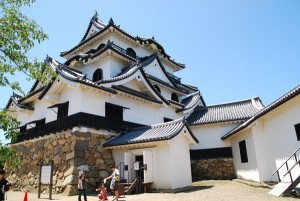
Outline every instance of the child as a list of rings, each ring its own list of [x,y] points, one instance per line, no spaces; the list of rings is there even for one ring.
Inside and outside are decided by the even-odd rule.
[[[99,201],[103,201],[108,200],[107,198],[108,194],[106,189],[104,183],[102,183],[100,188],[95,190],[98,191],[99,191],[98,197],[99,199]]]

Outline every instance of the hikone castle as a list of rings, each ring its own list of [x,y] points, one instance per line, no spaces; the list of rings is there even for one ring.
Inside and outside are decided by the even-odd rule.
[[[40,161],[47,163],[54,160],[54,193],[66,192],[71,195],[76,193],[78,166],[87,164],[91,170],[87,173],[91,187],[110,174],[110,166],[114,164],[120,171],[122,181],[130,183],[138,176],[152,189],[172,190],[190,186],[193,180],[208,179],[226,179],[239,178],[257,181],[278,181],[277,175],[272,175],[299,146],[300,132],[300,86],[296,87],[265,108],[259,97],[211,106],[206,103],[200,89],[182,82],[180,78],[175,75],[177,71],[184,70],[186,66],[171,59],[162,45],[153,38],[145,38],[134,36],[124,30],[111,19],[107,24],[101,21],[96,13],[90,21],[80,43],[68,50],[60,53],[65,60],[64,64],[49,56],[45,60],[46,64],[57,74],[47,86],[36,81],[27,95],[23,97],[14,93],[9,100],[6,108],[21,122],[19,138],[10,145],[23,158],[21,167],[17,168],[6,167],[8,179],[14,184],[14,188],[25,191],[37,191]],[[136,161],[140,161],[140,167],[146,167],[137,175],[132,167]]]

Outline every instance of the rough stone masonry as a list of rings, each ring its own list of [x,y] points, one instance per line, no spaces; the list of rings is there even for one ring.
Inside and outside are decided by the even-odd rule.
[[[13,189],[19,191],[38,192],[39,170],[41,161],[48,164],[52,159],[54,162],[53,190],[54,193],[63,193],[67,195],[74,195],[78,193],[77,189],[78,173],[77,167],[81,165],[87,165],[92,169],[87,173],[90,189],[95,189],[96,184],[98,183],[110,173],[110,166],[115,164],[111,151],[105,149],[100,145],[106,141],[112,136],[108,135],[95,134],[88,132],[77,132],[65,131],[59,134],[51,134],[51,135],[11,145],[12,148],[16,150],[18,154],[22,159],[22,164],[19,168],[6,167],[7,174],[7,178],[13,185]],[[42,186],[42,191],[49,193],[49,187],[45,186]]]

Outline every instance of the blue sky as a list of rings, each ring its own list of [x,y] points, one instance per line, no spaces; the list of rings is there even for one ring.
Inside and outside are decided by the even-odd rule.
[[[79,42],[83,36],[90,20],[96,10],[103,22],[107,23],[111,17],[117,25],[134,36],[147,37],[154,37],[165,49],[168,54],[177,61],[186,65],[185,69],[176,73],[184,83],[197,86],[203,95],[205,100],[208,105],[234,101],[259,96],[265,105],[267,105],[296,86],[300,84],[300,1],[296,0],[283,1],[269,0],[193,0],[186,1],[172,0],[161,1],[157,0],[146,1],[134,0],[120,1],[112,0],[108,1],[102,0],[57,0],[45,1],[39,0],[28,8],[24,8],[24,12],[42,26],[45,32],[49,35],[49,39],[39,44],[30,52],[29,56],[44,60],[47,54],[60,61],[65,61],[58,55],[62,51],[69,50]],[[12,92],[9,88],[1,88],[0,108],[4,108]],[[33,82],[27,82],[22,74],[18,74],[13,78],[20,81],[25,92],[29,92]]]

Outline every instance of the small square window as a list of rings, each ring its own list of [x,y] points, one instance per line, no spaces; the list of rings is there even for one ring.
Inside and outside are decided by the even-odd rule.
[[[239,145],[240,151],[241,163],[247,163],[248,161],[247,151],[246,144],[245,140],[241,141],[240,140]]]
[[[297,139],[297,141],[300,141],[300,123],[295,125],[294,125],[296,133]]]

